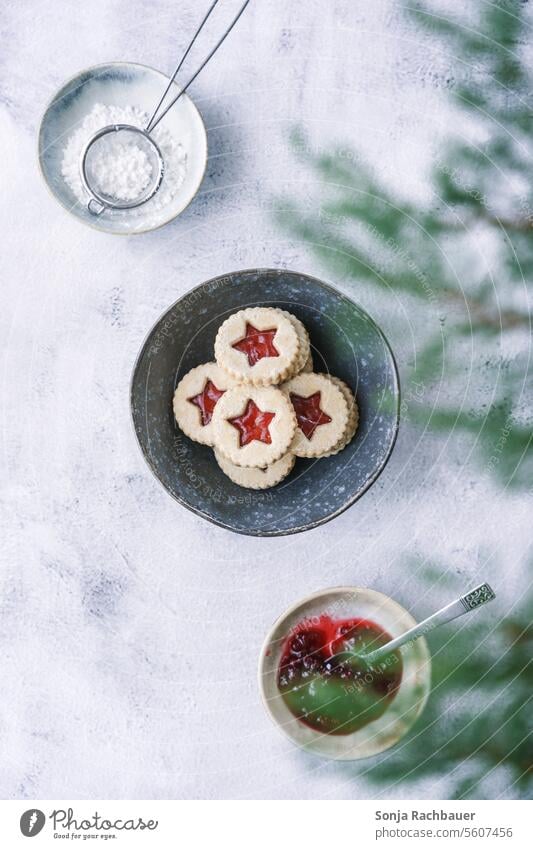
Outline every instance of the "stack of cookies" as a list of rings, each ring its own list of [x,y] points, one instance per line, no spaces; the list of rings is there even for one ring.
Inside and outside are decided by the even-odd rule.
[[[290,313],[277,308],[257,307],[242,310],[230,316],[220,327],[215,342],[215,361],[198,366],[186,374],[177,386],[173,401],[174,415],[181,430],[193,440],[213,447],[216,460],[225,474],[238,485],[253,489],[265,489],[276,485],[290,473],[297,457],[318,458],[338,453],[351,441],[357,429],[358,411],[353,393],[343,381],[330,375],[314,373],[308,333],[302,322]]]

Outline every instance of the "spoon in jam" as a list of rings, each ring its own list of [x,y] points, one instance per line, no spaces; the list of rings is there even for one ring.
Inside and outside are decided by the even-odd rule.
[[[382,659],[392,651],[425,635],[436,628],[472,611],[484,604],[493,600],[496,596],[489,584],[485,582],[476,587],[427,618],[398,637],[381,646],[373,651],[359,655],[367,664],[371,665]]]

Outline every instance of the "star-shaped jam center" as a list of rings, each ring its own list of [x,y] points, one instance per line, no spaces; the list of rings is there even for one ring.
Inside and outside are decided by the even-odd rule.
[[[298,426],[308,440],[310,440],[318,426],[326,424],[332,421],[331,417],[322,411],[320,407],[321,393],[322,392],[318,391],[307,398],[290,392],[290,398],[297,417]]]
[[[239,431],[240,447],[243,447],[255,440],[259,441],[266,444],[271,444],[272,440],[269,427],[276,414],[269,412],[264,412],[259,409],[253,400],[249,399],[244,412],[242,415],[229,419],[227,421]]]
[[[211,421],[214,409],[220,397],[224,394],[224,390],[219,390],[211,380],[207,379],[202,392],[188,399],[188,401],[196,406],[200,409],[202,426],[208,425]]]
[[[277,328],[262,330],[257,329],[251,323],[246,323],[246,332],[244,337],[231,346],[246,355],[248,359],[248,363],[250,367],[254,366],[258,361],[266,357],[278,357],[279,353],[273,343],[274,337],[277,332]]]

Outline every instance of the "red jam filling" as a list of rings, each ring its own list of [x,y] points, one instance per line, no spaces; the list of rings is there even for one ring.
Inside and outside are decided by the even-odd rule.
[[[250,399],[243,414],[237,417],[228,420],[239,432],[241,448],[253,441],[256,440],[266,444],[271,444],[272,440],[269,427],[276,414],[274,413],[261,411],[257,406],[254,401]]]
[[[258,361],[266,357],[278,357],[279,353],[273,343],[274,337],[277,332],[277,328],[265,330],[259,330],[247,322],[245,336],[240,340],[231,346],[246,355],[248,359],[248,363],[250,367],[254,366]]]
[[[207,379],[204,388],[201,393],[188,399],[189,402],[195,405],[200,409],[202,426],[208,425],[211,421],[214,409],[218,401],[225,392],[218,389],[211,380]]]
[[[290,398],[297,417],[298,426],[308,440],[310,440],[318,426],[329,423],[333,420],[325,413],[320,409],[321,392],[319,391],[308,397],[300,396],[294,393],[290,393]]]
[[[362,618],[335,620],[326,615],[304,620],[293,629],[285,641],[278,670],[278,688],[289,711],[300,721],[318,732],[332,734],[350,734],[379,718],[386,711],[399,689],[402,677],[402,660],[399,652],[392,652],[374,666],[367,664],[361,655],[388,642],[392,637],[376,623]]]

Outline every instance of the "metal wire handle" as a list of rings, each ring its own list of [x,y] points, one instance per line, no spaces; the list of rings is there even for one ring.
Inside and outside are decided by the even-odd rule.
[[[447,623],[463,615],[496,598],[496,594],[488,583],[483,583],[438,611],[399,636],[373,651],[360,655],[369,664],[375,663],[386,656],[392,651],[423,636],[439,626]]]
[[[245,1],[229,26],[206,58],[186,84],[157,118],[156,116],[192,47],[207,21],[220,0],[214,0],[193,36],[171,78],[146,127],[146,132],[149,133],[155,128],[173,106],[187,90],[217,51],[236,24],[245,10],[250,0]]]

